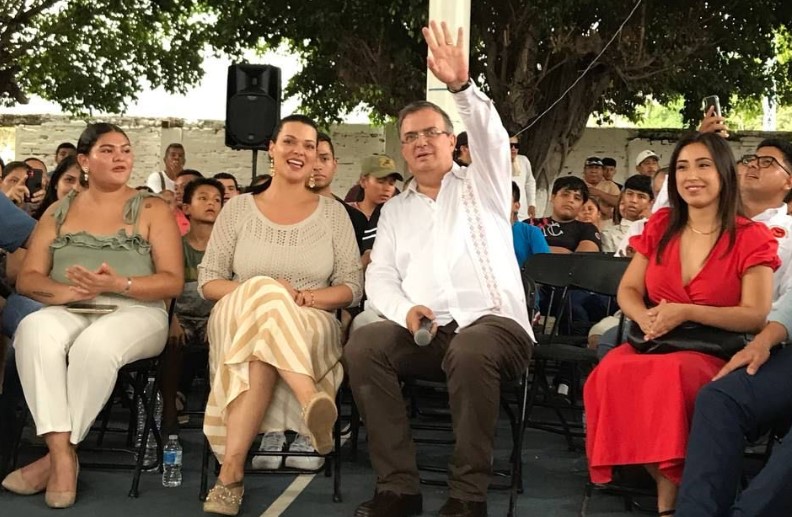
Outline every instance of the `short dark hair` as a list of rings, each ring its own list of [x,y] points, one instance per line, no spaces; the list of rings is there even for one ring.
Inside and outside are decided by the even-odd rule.
[[[118,133],[124,136],[129,142],[129,139],[125,132],[118,126],[114,124],[103,122],[89,124],[79,137],[76,148],[78,154],[88,155],[100,137],[105,134],[112,133]]]
[[[17,169],[21,168],[25,169],[26,173],[31,170],[30,166],[24,162],[20,161],[11,161],[3,167],[2,172],[2,179],[6,178],[11,172]]]
[[[76,151],[77,150],[75,145],[70,142],[62,142],[57,146],[55,154],[56,154],[62,149],[67,149]]]
[[[234,175],[227,172],[219,172],[212,176],[212,178],[219,180],[224,179],[233,181],[236,189],[239,190],[239,185],[237,180],[235,176]]]
[[[520,202],[521,196],[520,190],[518,185],[516,182],[512,181],[512,202],[515,203]]]
[[[185,169],[183,170],[177,174],[177,178],[184,176],[194,176],[198,178],[204,178],[203,174],[196,170],[192,169]]]
[[[167,156],[170,150],[173,149],[179,149],[185,153],[185,149],[182,143],[171,143],[166,147],[165,152],[165,156]]]
[[[551,195],[556,195],[561,190],[567,190],[573,192],[579,192],[583,199],[583,204],[589,200],[589,191],[588,187],[582,179],[572,175],[558,178],[553,184]]]
[[[460,150],[462,146],[468,147],[468,135],[466,131],[461,131],[457,136],[455,146],[455,150],[458,151]]]
[[[432,110],[441,115],[445,125],[445,130],[450,133],[454,132],[453,124],[448,114],[441,108],[438,105],[426,100],[421,100],[410,103],[399,112],[397,122],[397,129],[401,138],[401,130],[404,119],[408,116],[419,111],[426,109]]]
[[[329,146],[332,154],[335,159],[335,152],[333,143],[331,137],[327,133],[321,132],[317,132],[317,147],[320,142],[326,142]]]
[[[182,204],[190,204],[195,191],[202,186],[210,186],[216,188],[219,192],[221,200],[221,206],[222,206],[225,189],[223,185],[216,178],[206,178],[202,177],[192,181],[186,185],[182,197]]]
[[[652,190],[652,178],[641,174],[636,174],[629,177],[625,182],[623,189],[624,192],[628,189],[640,192],[645,193],[652,199],[654,199],[654,194]]]
[[[771,147],[775,148],[782,153],[786,168],[792,170],[792,143],[778,138],[771,138],[761,141],[757,148],[758,149],[762,147]]]
[[[602,157],[602,162],[603,166],[610,166],[614,167],[618,164],[617,163],[615,159],[611,157],[604,157],[603,159]]]

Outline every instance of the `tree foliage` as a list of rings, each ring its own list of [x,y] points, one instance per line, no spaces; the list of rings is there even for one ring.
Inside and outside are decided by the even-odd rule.
[[[209,28],[207,21],[196,15],[196,4],[189,0],[0,0],[0,104],[25,103],[31,93],[61,104],[64,109],[74,112],[104,111],[117,113],[133,100],[142,88],[163,86],[167,91],[183,93],[203,76],[202,55]]]
[[[784,101],[792,100],[792,62],[774,58],[790,47],[776,36],[792,27],[792,3],[787,0],[710,0],[695,3],[688,0],[644,0],[608,49],[558,105],[541,119],[536,119],[569,88],[615,34],[635,4],[634,0],[492,0],[472,2],[471,29],[471,72],[496,103],[506,126],[512,130],[535,124],[523,134],[523,147],[546,183],[561,169],[566,152],[579,138],[591,113],[616,114],[636,119],[649,96],[664,104],[680,97],[684,99],[683,116],[689,124],[700,118],[700,99],[709,94],[719,94],[726,110],[733,98],[753,98],[775,93]],[[275,46],[286,43],[304,59],[304,69],[291,81],[286,93],[302,95],[306,112],[329,121],[363,102],[383,117],[394,116],[405,103],[424,97],[426,48],[419,30],[427,21],[428,1],[420,0],[236,1],[207,0],[218,17],[213,45],[227,50],[264,43]]]

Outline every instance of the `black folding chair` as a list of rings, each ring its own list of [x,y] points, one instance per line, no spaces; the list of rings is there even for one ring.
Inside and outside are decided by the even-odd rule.
[[[587,337],[561,333],[561,320],[570,315],[569,304],[569,294],[574,288],[615,299],[619,283],[630,260],[596,253],[534,255],[527,261],[524,271],[536,284],[546,288],[538,291],[544,294],[550,293],[547,315],[543,326],[537,329],[537,345],[534,351],[534,367],[528,405],[529,416],[534,406],[543,406],[551,408],[557,417],[558,423],[528,419],[527,426],[565,436],[569,450],[577,449],[574,439],[585,437],[582,424],[571,422],[564,414],[565,410],[582,411],[582,406],[576,404],[575,394],[578,381],[574,378],[569,405],[561,403],[553,392],[548,381],[549,363],[572,363],[576,373],[580,368],[589,369],[597,363],[597,351],[587,348]],[[547,332],[547,321],[551,315],[555,317],[555,324]],[[538,402],[540,390],[543,395],[542,403]]]

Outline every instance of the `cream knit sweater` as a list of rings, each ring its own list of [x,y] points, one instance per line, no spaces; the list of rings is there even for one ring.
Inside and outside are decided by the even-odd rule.
[[[266,218],[257,207],[251,193],[234,197],[228,201],[217,218],[202,262],[198,268],[199,274],[198,283],[200,292],[204,284],[217,279],[231,279],[242,283],[256,276],[266,276],[276,279],[286,279],[296,290],[317,289],[346,284],[353,292],[353,305],[358,305],[363,293],[362,268],[353,228],[345,209],[338,201],[321,196],[317,209],[303,221],[292,225],[279,225]]]

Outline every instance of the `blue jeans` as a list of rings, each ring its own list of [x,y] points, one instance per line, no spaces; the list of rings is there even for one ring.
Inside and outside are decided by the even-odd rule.
[[[602,360],[606,354],[616,347],[622,344],[617,342],[619,328],[617,326],[607,330],[600,336],[600,340],[598,345],[597,354],[599,360]],[[628,322],[625,322],[625,327],[626,325]],[[622,342],[624,341],[622,336]]]
[[[44,306],[41,303],[15,293],[8,297],[5,307],[2,313],[2,332],[6,337],[13,338],[19,323],[28,315],[39,310]]]
[[[792,481],[792,432],[788,432],[781,443],[776,446],[767,464],[739,496],[735,498],[741,479],[744,449],[747,440],[755,440],[773,427],[788,426],[788,420],[792,415],[792,347],[774,352],[769,360],[752,376],[743,368],[703,387],[698,394],[690,434],[683,478],[678,497],[675,517],[776,517],[789,515],[792,507],[792,490],[788,489]]]

